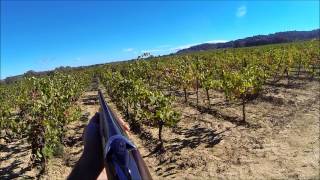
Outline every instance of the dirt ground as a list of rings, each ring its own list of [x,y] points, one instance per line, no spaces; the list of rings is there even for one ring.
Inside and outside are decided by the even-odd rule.
[[[300,79],[296,79],[293,85],[287,87],[285,81],[272,85],[266,86],[264,95],[248,103],[247,108],[247,125],[238,124],[242,116],[241,106],[237,103],[226,103],[223,94],[219,92],[210,91],[211,101],[211,108],[207,107],[205,93],[200,90],[200,100],[197,106],[195,93],[189,93],[189,103],[183,103],[183,93],[177,93],[178,97],[174,107],[182,113],[181,120],[175,128],[164,128],[163,137],[166,151],[161,154],[155,151],[157,140],[157,128],[143,127],[141,134],[132,134],[132,139],[138,147],[147,164],[154,179],[295,179],[320,179],[319,163],[320,131],[320,119],[319,111],[320,89],[319,82]],[[67,136],[68,140],[68,145],[65,149],[64,155],[50,160],[48,164],[48,172],[39,179],[65,179],[80,156],[83,148],[82,139],[82,132],[88,120],[98,109],[96,91],[88,91],[81,100],[84,117],[81,121],[70,123]],[[25,178],[33,178],[37,176],[37,170],[29,168],[30,149],[24,139],[7,143],[1,140],[0,145],[0,179]]]

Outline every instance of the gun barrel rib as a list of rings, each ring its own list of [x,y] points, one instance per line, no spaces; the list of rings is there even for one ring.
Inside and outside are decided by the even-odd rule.
[[[108,106],[103,97],[101,90],[99,90],[98,95],[100,103],[100,132],[102,140],[103,150],[104,155],[105,159],[105,167],[108,175],[108,179],[131,180],[131,179],[138,180],[151,180],[152,178],[148,169],[140,153],[134,144],[128,139],[127,135],[122,127],[119,123],[119,121],[112,111]]]

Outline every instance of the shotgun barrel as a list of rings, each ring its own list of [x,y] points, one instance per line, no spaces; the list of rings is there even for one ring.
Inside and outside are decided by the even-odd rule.
[[[121,125],[122,123],[109,107],[105,101],[105,100],[101,91],[99,89],[98,94],[100,105],[100,132],[102,141],[104,162],[105,167],[107,174],[109,180],[153,180],[148,169],[137,148],[134,144],[129,138],[127,134]]]

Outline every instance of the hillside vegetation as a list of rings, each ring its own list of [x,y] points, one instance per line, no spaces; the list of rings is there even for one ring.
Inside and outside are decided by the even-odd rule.
[[[315,39],[319,39],[320,37],[320,29],[315,29],[317,30],[307,31],[294,31],[278,32],[273,34],[265,35],[258,35],[254,36],[227,42],[223,43],[206,43],[193,46],[190,47],[185,49],[180,50],[176,53],[183,53],[201,51],[210,50],[212,49],[231,48],[249,47],[253,46],[264,45],[282,43],[286,43],[300,41],[310,40]]]

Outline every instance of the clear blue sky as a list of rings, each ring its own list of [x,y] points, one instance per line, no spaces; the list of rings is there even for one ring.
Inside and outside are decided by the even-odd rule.
[[[10,76],[24,73],[29,70],[39,71],[52,69],[59,66],[74,66],[87,65],[134,58],[146,51],[156,55],[174,52],[178,49],[199,43],[231,40],[259,34],[267,34],[280,31],[295,30],[310,30],[319,28],[319,1],[285,1],[281,2],[274,0],[269,2],[257,1],[188,1],[184,2],[180,1],[156,1],[152,2],[144,1],[122,1],[118,2],[108,1],[42,1],[1,1],[1,79]]]

